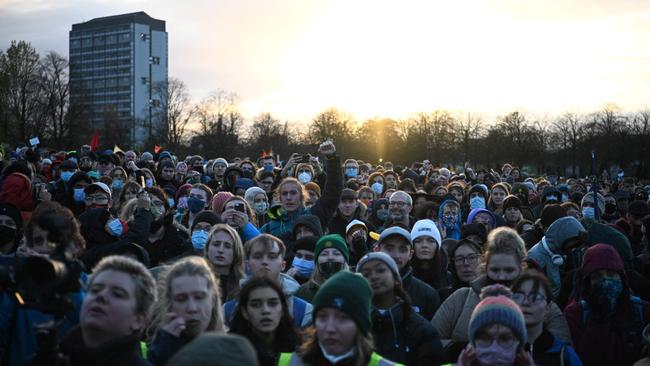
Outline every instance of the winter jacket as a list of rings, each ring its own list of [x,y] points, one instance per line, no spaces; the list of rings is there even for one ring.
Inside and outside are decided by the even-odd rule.
[[[389,359],[407,365],[425,365],[440,364],[442,360],[442,346],[439,336],[431,324],[416,313],[409,306],[408,322],[404,325],[404,307],[401,301],[386,310],[374,308],[371,315],[372,319],[372,331],[376,352]]]
[[[368,229],[368,232],[374,231],[376,230],[373,224],[370,223],[365,220],[361,219],[361,209],[362,208],[358,207],[351,218],[347,219],[343,217],[338,209],[337,209],[335,214],[330,221],[327,230],[328,234],[338,234],[345,238],[346,236],[346,229],[348,224],[355,219],[364,222],[364,223]]]
[[[563,365],[568,366],[582,366],[582,363],[575,351],[570,345],[551,334],[550,332],[543,328],[543,331],[535,341],[533,345],[527,345],[533,357],[536,366],[559,366]]]
[[[32,356],[33,356],[36,350],[36,333],[35,326],[50,321],[54,319],[52,315],[46,314],[38,310],[18,306],[15,298],[12,293],[5,291],[0,294],[0,348],[7,352],[2,360],[0,358],[0,364],[5,364],[15,366],[20,366]],[[79,323],[79,314],[85,294],[85,290],[81,290],[68,296],[72,304],[72,308],[65,314],[62,322],[57,328],[57,335],[60,341],[69,330]],[[80,281],[86,282],[86,275],[82,274]]]
[[[317,361],[312,364],[305,362],[295,353],[281,353],[278,363],[278,366],[346,366],[352,366],[356,365],[356,358],[351,358],[345,359],[333,364],[323,357],[321,353],[319,353]],[[384,358],[378,354],[373,352],[369,361],[366,365],[369,366],[399,366],[402,365]]]
[[[112,254],[118,254],[123,248],[131,243],[135,243],[141,247],[148,245],[148,239],[152,217],[148,209],[137,208],[134,214],[134,220],[129,223],[128,230],[118,238],[109,234],[104,228],[110,215],[108,210],[103,208],[88,209],[79,219],[81,226],[81,233],[86,241],[86,250],[82,258],[86,268],[91,269],[103,258]]]
[[[184,346],[193,339],[182,337],[178,337],[164,330],[161,329],[156,332],[152,342],[148,346],[147,357],[147,361],[155,366],[160,365],[164,365]]]
[[[154,267],[164,263],[182,255],[192,250],[192,246],[189,240],[189,234],[186,228],[173,222],[170,217],[168,222],[165,223],[163,227],[164,232],[162,238],[153,242],[147,240],[144,244],[144,249],[146,249],[149,255],[150,261],[150,266]],[[152,226],[157,225],[154,222]]]
[[[567,306],[565,313],[570,329],[576,351],[586,366],[609,365],[630,365],[641,357],[641,333],[650,318],[650,303],[641,300],[635,301],[630,296],[630,291],[624,269],[623,261],[612,246],[605,244],[598,244],[588,249],[585,254],[583,263],[579,273],[578,289],[581,301],[575,302]],[[597,315],[596,305],[590,301],[591,285],[590,274],[602,269],[608,269],[618,272],[623,282],[623,290],[619,298],[619,302],[613,315],[608,318]]]
[[[271,220],[260,229],[261,233],[268,233],[280,238],[286,243],[293,243],[293,226],[297,218],[305,214],[311,214],[315,215],[320,219],[321,227],[327,227],[328,223],[338,206],[343,185],[342,180],[340,161],[339,157],[335,156],[327,159],[327,180],[324,189],[323,194],[312,207],[306,208],[302,208],[290,213],[280,210],[278,214],[272,216],[271,211],[269,214]]]
[[[560,263],[554,263],[553,257],[562,256],[563,252],[563,245],[567,240],[578,237],[586,230],[578,220],[573,217],[561,217],[551,224],[542,240],[534,246],[528,253],[528,258],[534,260],[545,274],[549,280],[551,286],[553,298],[556,299],[560,293],[561,286],[560,269]]]
[[[56,186],[56,190],[57,196],[55,200],[71,210],[76,217],[78,217],[86,210],[85,201],[77,202],[74,199],[74,188],[75,184],[81,181],[89,182],[89,185],[92,181],[86,172],[80,171],[75,172],[67,183],[63,183],[62,181],[57,181]]]
[[[411,300],[413,308],[417,313],[427,320],[430,321],[438,309],[441,303],[440,297],[438,291],[419,279],[413,276],[413,272],[412,267],[408,266],[403,269],[401,274],[402,280],[402,285],[408,294]]]
[[[293,295],[298,291],[300,285],[293,278],[283,273],[281,275],[281,285],[287,300],[288,310],[293,316],[295,322],[298,327],[303,328],[311,324],[313,307],[311,304]],[[237,306],[237,300],[232,300],[227,302],[223,305],[224,311],[224,319],[227,326],[229,326],[234,317]],[[243,287],[247,280],[247,278],[240,281],[240,288]]]
[[[70,366],[80,366],[84,365],[103,366],[111,366],[115,365],[126,366],[145,366],[150,364],[142,358],[140,346],[139,337],[135,336],[128,336],[112,340],[97,348],[90,349],[86,347],[83,340],[81,328],[78,326],[66,334],[60,346],[60,350],[65,356],[69,357],[69,362]]]
[[[452,284],[451,275],[450,271],[448,270],[449,266],[449,260],[447,252],[444,247],[440,246],[438,252],[441,256],[440,261],[440,266],[435,269],[439,272],[437,283],[434,283],[431,271],[434,268],[427,269],[419,264],[420,261],[414,256],[411,261],[413,269],[413,275],[427,284],[436,290],[450,288]],[[429,260],[426,262],[430,262],[433,260]]]
[[[310,303],[312,302],[320,286],[311,279],[304,283],[303,283],[294,295]]]
[[[24,222],[26,223],[29,219],[34,208],[33,191],[30,179],[22,173],[15,172],[4,178],[0,192],[0,201],[12,204],[20,211]]]
[[[440,205],[438,212],[438,218],[440,225],[444,231],[445,234],[443,238],[446,239],[452,239],[459,240],[461,236],[461,232],[460,229],[462,225],[462,213],[460,208],[455,218],[453,225],[445,226],[442,220],[443,216],[444,208],[451,201],[458,202],[452,199],[445,199]]]
[[[460,352],[466,345],[468,341],[468,328],[472,312],[480,300],[479,296],[482,288],[490,284],[488,278],[484,275],[472,282],[470,287],[460,288],[448,297],[442,304],[433,318],[432,323],[440,335],[443,346],[445,347],[446,359],[456,361]],[[571,335],[566,321],[562,312],[556,304],[551,302],[548,307],[545,319],[549,331],[560,339],[567,342],[571,342]]]

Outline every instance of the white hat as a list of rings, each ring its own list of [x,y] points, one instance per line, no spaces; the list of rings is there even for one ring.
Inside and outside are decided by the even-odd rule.
[[[346,228],[346,234],[349,233],[352,228],[356,226],[362,226],[366,231],[367,232],[368,230],[366,225],[362,221],[355,219],[348,224]]]
[[[413,243],[417,238],[426,236],[431,237],[440,245],[441,243],[441,235],[436,225],[432,220],[428,219],[424,219],[416,222],[412,229],[411,234],[411,239]]]
[[[91,191],[95,189],[98,189],[103,192],[107,194],[110,200],[111,196],[111,190],[105,183],[99,182],[95,182],[89,185],[88,185],[84,188],[84,192],[87,196]]]

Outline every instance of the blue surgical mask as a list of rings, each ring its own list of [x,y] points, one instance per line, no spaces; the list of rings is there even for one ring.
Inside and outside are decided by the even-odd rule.
[[[69,171],[63,171],[60,173],[60,177],[62,181],[67,182],[68,182],[74,173]]]
[[[546,197],[546,202],[555,201],[559,200],[558,199],[556,195],[549,195],[547,196]]]
[[[122,235],[123,231],[123,227],[122,222],[118,219],[116,218],[108,222],[107,226],[110,233],[114,236],[120,237]]]
[[[379,194],[381,194],[383,191],[383,184],[382,184],[378,182],[374,182],[371,187],[374,193]]]
[[[357,176],[357,169],[355,168],[346,168],[345,173],[348,178],[356,178]]]
[[[201,211],[205,208],[205,202],[202,200],[194,197],[190,197],[187,201],[187,205],[190,211],[195,214]]]
[[[256,214],[265,214],[267,211],[269,207],[269,204],[266,202],[257,202],[259,203],[254,203],[253,207]]]
[[[271,165],[267,165],[263,167],[264,171],[273,171],[273,166]]]
[[[73,193],[73,200],[77,203],[79,203],[84,202],[85,198],[85,195],[84,188],[74,188]]]
[[[310,182],[312,178],[311,174],[306,172],[302,172],[298,174],[298,179],[302,184],[306,184]]]
[[[314,262],[313,260],[311,261],[303,259],[296,257],[295,256],[291,265],[297,269],[300,276],[304,278],[308,277],[312,274],[314,267]]]
[[[208,232],[203,230],[197,230],[192,233],[191,240],[193,246],[196,250],[201,251],[204,249],[208,239]]]
[[[167,199],[169,207],[172,208],[174,206],[175,202],[173,198],[169,198]]]
[[[120,179],[115,179],[114,181],[113,179],[112,185],[113,189],[118,190],[122,189],[123,185],[123,181]]]
[[[562,201],[563,203],[569,201],[569,195],[565,193],[563,193],[562,196]]]
[[[149,179],[151,178],[145,180],[145,184],[147,188],[152,188],[153,186],[153,179]]]
[[[485,208],[485,200],[484,198],[479,196],[476,196],[470,199],[470,206],[472,209],[479,208]]]
[[[583,207],[582,212],[583,217],[589,219],[595,219],[595,208],[593,207]]]

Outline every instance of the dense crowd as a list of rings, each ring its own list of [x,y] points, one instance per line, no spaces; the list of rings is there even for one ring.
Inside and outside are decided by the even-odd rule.
[[[646,233],[650,227],[649,184],[622,174],[587,178],[528,175],[519,168],[505,163],[501,170],[438,167],[426,160],[408,165],[372,164],[353,159],[341,160],[332,141],[324,141],[313,155],[294,154],[285,162],[267,154],[255,160],[174,156],[173,152],[93,151],[86,145],[75,151],[22,148],[1,157],[0,220],[0,361],[1,365],[44,364],[95,365],[442,365],[650,365],[650,302],[650,246]],[[60,269],[39,277],[33,263]],[[49,343],[43,341],[43,325],[49,324]]]

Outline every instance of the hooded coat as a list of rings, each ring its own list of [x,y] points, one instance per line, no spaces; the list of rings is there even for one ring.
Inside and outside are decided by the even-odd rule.
[[[34,208],[33,193],[31,182],[29,178],[23,174],[15,172],[4,178],[0,192],[0,201],[9,203],[15,206],[21,213],[24,222],[28,221]]]
[[[565,313],[570,329],[576,351],[586,366],[599,365],[630,365],[641,357],[641,333],[650,318],[650,302],[640,301],[639,309],[635,309],[631,297],[623,262],[614,248],[606,244],[597,244],[587,250],[579,274],[579,282],[578,287],[580,298],[586,305],[580,302],[575,302],[567,306]],[[591,298],[591,274],[602,269],[612,270],[619,274],[623,283],[623,290],[619,298],[615,313],[609,318],[598,319],[596,307]]]
[[[459,240],[461,236],[461,232],[460,229],[462,225],[462,213],[460,207],[455,219],[455,222],[453,226],[445,227],[442,222],[443,212],[444,207],[452,201],[456,203],[458,202],[452,199],[448,199],[443,201],[440,205],[438,212],[438,218],[440,225],[445,231],[444,239],[452,239]]]
[[[433,365],[442,363],[443,351],[439,336],[433,326],[409,307],[408,321],[404,324],[404,307],[402,302],[398,302],[389,309],[381,310],[374,307],[371,314],[372,320],[372,331],[375,347],[375,352],[395,362],[407,365]]]
[[[74,188],[75,184],[81,181],[85,181],[89,184],[93,182],[86,172],[80,171],[76,171],[72,176],[69,181],[65,184],[65,188],[63,192],[59,192],[57,189],[57,193],[61,194],[60,200],[56,200],[61,203],[61,204],[70,209],[77,218],[86,210],[85,201],[79,202],[74,201]]]
[[[297,218],[305,214],[311,214],[315,215],[320,219],[321,227],[326,227],[338,206],[342,189],[343,189],[340,159],[337,156],[327,159],[327,181],[325,185],[323,194],[312,207],[307,208],[303,207],[290,213],[283,210],[279,210],[276,215],[272,216],[272,212],[269,212],[270,220],[259,230],[263,233],[271,234],[281,239],[286,243],[292,243],[293,227]]]
[[[551,286],[553,298],[557,300],[561,289],[560,264],[556,264],[553,260],[554,256],[563,256],[563,245],[567,240],[578,237],[586,230],[579,221],[573,217],[567,217],[563,217],[557,220],[549,227],[541,241],[532,247],[528,254],[528,258],[534,261],[546,275],[549,280]],[[546,248],[543,244],[546,243]]]

